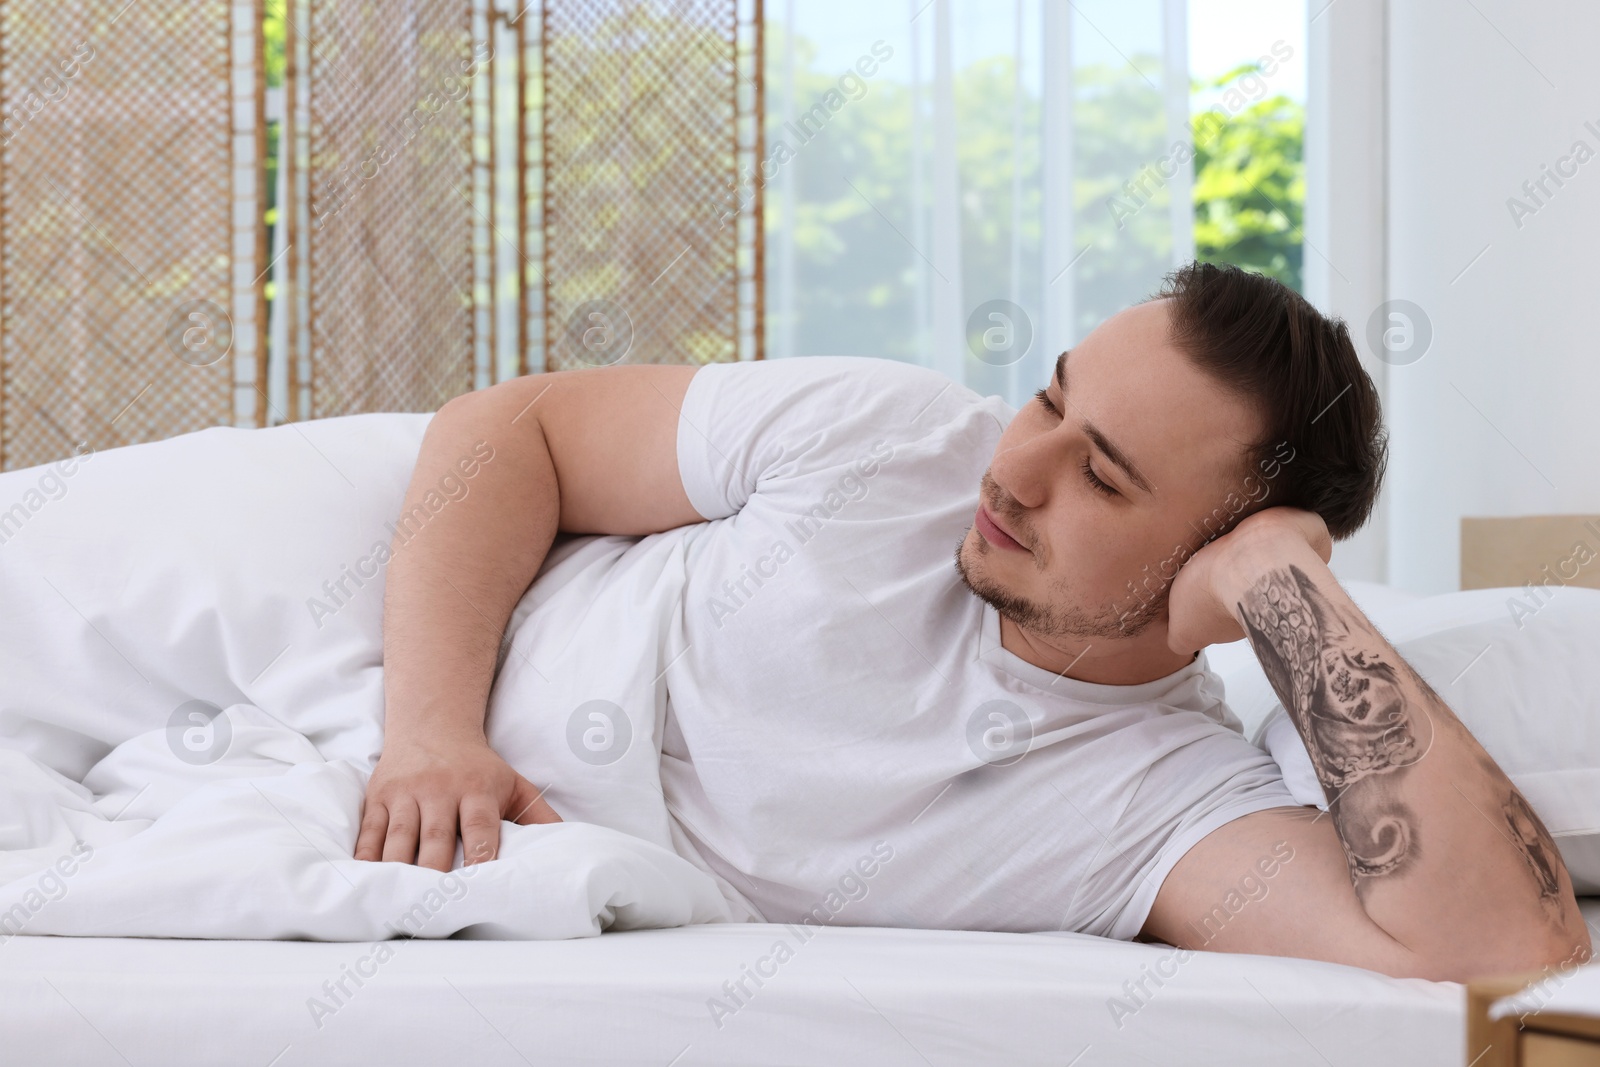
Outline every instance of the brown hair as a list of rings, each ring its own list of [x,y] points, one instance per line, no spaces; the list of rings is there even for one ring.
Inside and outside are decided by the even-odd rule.
[[[1303,297],[1274,279],[1229,265],[1193,262],[1169,274],[1155,298],[1168,299],[1172,341],[1203,371],[1229,389],[1265,407],[1266,435],[1249,448],[1249,470],[1258,470],[1284,441],[1294,449],[1292,460],[1283,463],[1257,508],[1288,505],[1319,513],[1334,539],[1344,539],[1361,527],[1370,515],[1380,488],[1388,454],[1377,389],[1360,362],[1344,320],[1324,316]]]

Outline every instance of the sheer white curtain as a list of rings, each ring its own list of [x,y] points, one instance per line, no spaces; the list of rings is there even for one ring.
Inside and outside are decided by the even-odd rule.
[[[1193,255],[1185,0],[784,0],[769,5],[767,147],[762,172],[768,190],[768,352],[773,357],[844,354],[892,358],[930,366],[986,394],[997,393],[1018,405],[1041,383],[1053,358],[1108,315],[1148,295],[1170,268]]]

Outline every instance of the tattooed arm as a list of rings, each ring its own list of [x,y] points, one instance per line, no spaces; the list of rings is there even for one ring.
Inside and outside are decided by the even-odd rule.
[[[1236,820],[1207,837],[1177,865],[1162,888],[1145,931],[1184,947],[1308,956],[1356,964],[1393,973],[1454,980],[1588,959],[1591,945],[1565,868],[1549,833],[1527,802],[1435,691],[1407,664],[1343,592],[1314,545],[1327,534],[1315,515],[1278,507],[1257,514],[1195,556],[1174,584],[1169,605],[1169,639],[1175,649],[1191,649],[1244,634],[1302,738],[1330,803],[1326,816],[1309,809],[1274,809]],[[1208,896],[1239,881],[1238,869],[1281,840],[1303,861],[1286,863],[1270,897],[1198,940],[1194,918],[1210,911]]]

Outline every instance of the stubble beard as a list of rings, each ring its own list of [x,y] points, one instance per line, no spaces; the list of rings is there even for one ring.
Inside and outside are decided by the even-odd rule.
[[[964,551],[973,534],[970,527],[956,545],[955,562],[957,573],[969,590],[1019,627],[1046,638],[1078,640],[1092,639],[1111,640],[1132,638],[1142,633],[1161,616],[1166,605],[1167,590],[1129,611],[1119,611],[1112,605],[1099,612],[1087,611],[1077,605],[1044,603],[1012,592],[981,572],[981,567],[970,567]],[[978,536],[973,552],[980,558],[997,551]]]

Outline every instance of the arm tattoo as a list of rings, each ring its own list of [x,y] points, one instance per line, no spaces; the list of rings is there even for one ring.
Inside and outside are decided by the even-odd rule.
[[[1353,885],[1361,898],[1374,879],[1407,871],[1421,855],[1416,815],[1403,801],[1401,786],[1408,770],[1427,753],[1437,727],[1458,731],[1470,746],[1478,747],[1426,682],[1389,649],[1364,618],[1326,598],[1299,567],[1273,569],[1257,581],[1238,604],[1248,638],[1268,678],[1298,728],[1329,801],[1329,813],[1344,846]],[[1563,910],[1556,848],[1547,830],[1520,794],[1506,783],[1500,833],[1515,846],[1528,866],[1545,909],[1558,914]],[[1484,753],[1479,761],[1497,784],[1505,778]]]
[[[1566,896],[1562,892],[1557,869],[1566,869],[1551,835],[1537,814],[1518,791],[1513,788],[1508,790],[1500,809],[1503,820],[1502,835],[1516,847],[1539,890],[1540,899],[1550,913],[1559,918],[1567,911]],[[1480,748],[1475,755],[1480,766],[1491,778],[1501,773],[1490,757]]]
[[[1272,570],[1258,581],[1239,604],[1249,640],[1271,683],[1298,728],[1329,801],[1329,810],[1344,845],[1353,883],[1360,894],[1367,879],[1404,871],[1420,855],[1414,815],[1398,796],[1397,781],[1422,756],[1431,737],[1431,721],[1406,701],[1395,666],[1357,633],[1298,567]]]
[[[1556,849],[1547,829],[1531,807],[1519,793],[1512,790],[1504,806],[1504,814],[1511,833],[1511,839],[1516,844],[1540,889],[1541,900],[1558,904],[1561,900],[1561,889],[1553,858]]]

